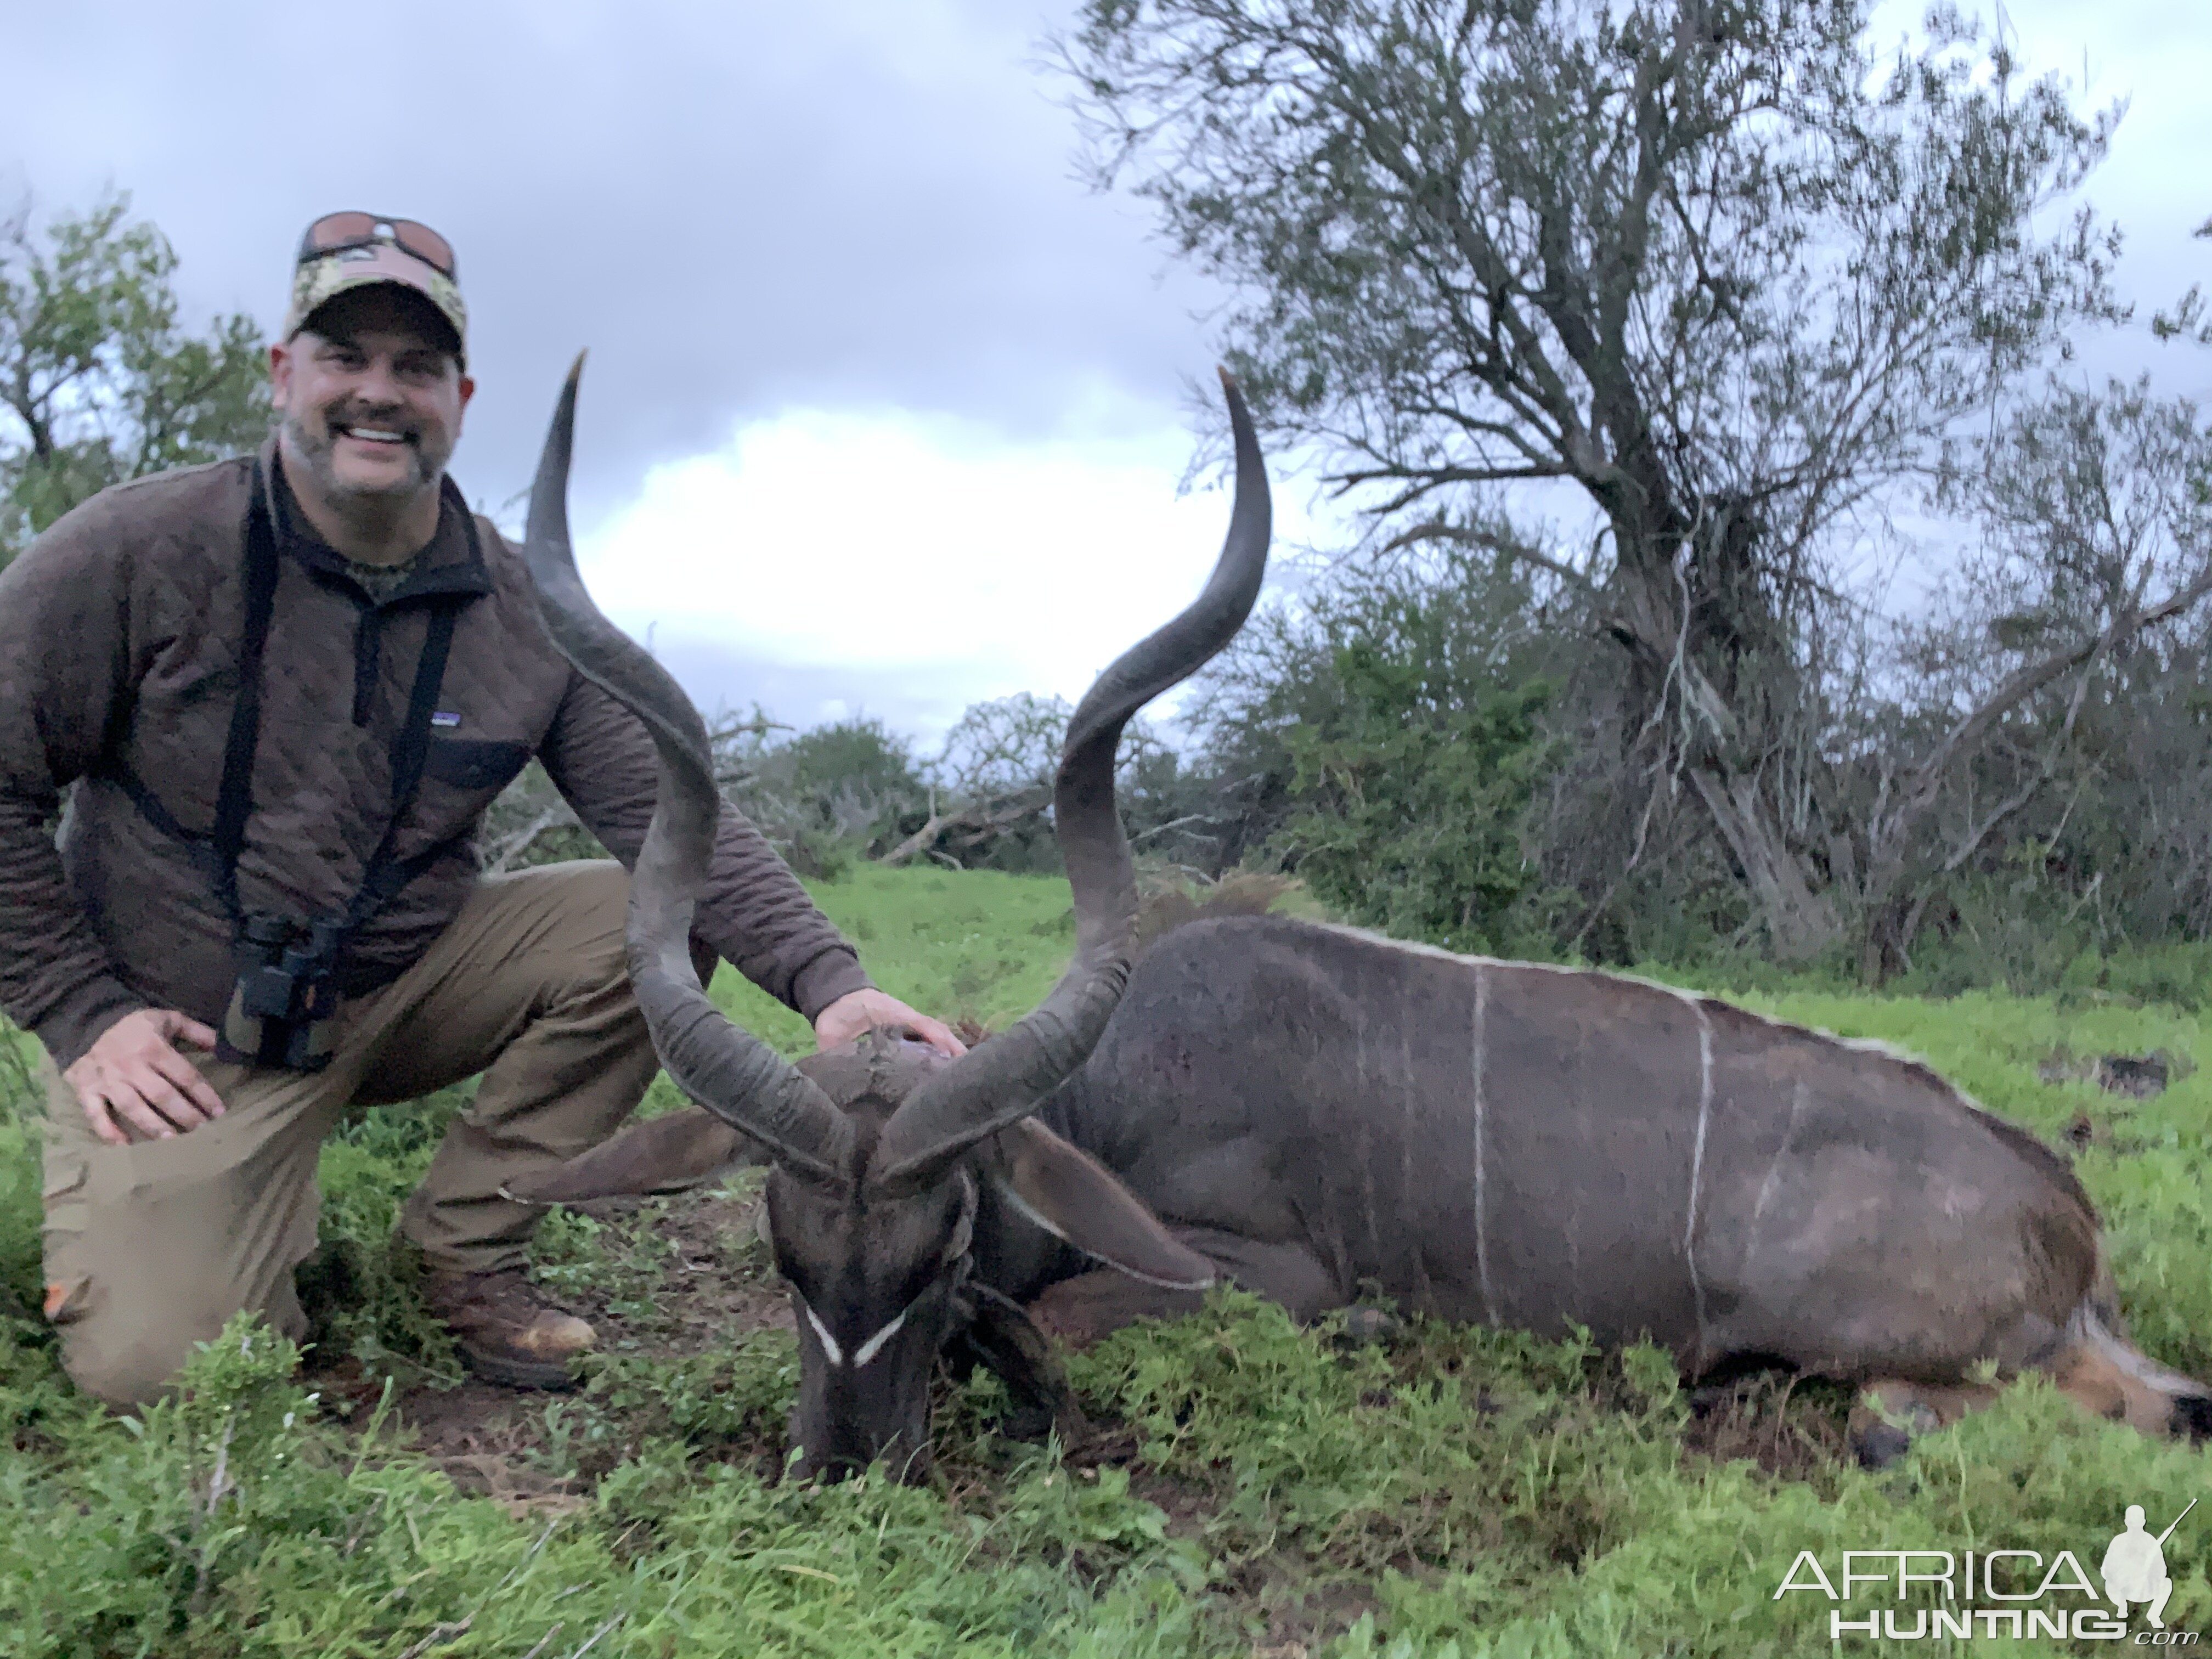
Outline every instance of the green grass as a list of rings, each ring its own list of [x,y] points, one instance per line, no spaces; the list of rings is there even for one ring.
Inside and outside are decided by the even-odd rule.
[[[909,1005],[946,1019],[971,1018],[994,1028],[1006,1024],[1039,1002],[1066,966],[1074,939],[1068,890],[1061,881],[994,872],[859,865],[837,884],[809,884],[824,913],[855,945],[877,985]],[[734,1018],[790,1054],[811,1051],[813,1036],[803,1020],[725,967],[716,977],[714,992]]]
[[[1875,1476],[1837,1455],[1840,1389],[1748,1387],[1711,1415],[1692,1408],[1663,1355],[1431,1324],[1367,1346],[1231,1295],[1199,1319],[1124,1332],[1070,1364],[1100,1437],[1072,1456],[999,1438],[994,1382],[945,1388],[938,1470],[917,1490],[870,1480],[824,1489],[774,1479],[796,1360],[788,1334],[739,1320],[701,1288],[769,1300],[765,1261],[741,1224],[757,1182],[600,1216],[561,1215],[540,1233],[536,1271],[611,1334],[582,1393],[519,1406],[487,1440],[517,1478],[489,1489],[449,1434],[407,1435],[456,1375],[441,1334],[422,1314],[392,1218],[465,1091],[365,1116],[326,1147],[325,1233],[346,1290],[325,1345],[349,1356],[343,1385],[296,1373],[289,1347],[240,1323],[196,1359],[179,1398],[128,1421],[89,1411],[60,1378],[44,1327],[6,1310],[37,1296],[36,1130],[1,1051],[0,1354],[0,1654],[667,1659],[675,1655],[1498,1656],[1784,1656],[1827,1651],[1825,1601],[1772,1594],[1797,1552],[1905,1547],[2072,1549],[2092,1571],[2127,1503],[2162,1522],[2212,1491],[2212,1455],[2093,1420],[2033,1382]],[[2145,1348],[2171,1365],[2212,1375],[2212,1070],[2197,1015],[2174,1005],[1976,992],[1941,1002],[1784,988],[1741,999],[1765,1012],[1920,1052],[1991,1108],[2051,1139],[2084,1118],[2091,1143],[2076,1166],[2102,1208],[2129,1315]],[[1004,1024],[1049,986],[1070,948],[1065,888],[1036,878],[866,869],[817,894],[885,988],[929,1011]],[[2199,1066],[2147,1102],[2038,1076],[2060,1048],[2082,1055],[2160,1048]],[[2212,1626],[2212,1525],[2203,1504],[2167,1544],[2174,1628]],[[805,1046],[804,1026],[724,975],[715,993],[789,1051]],[[1960,1654],[2008,1644],[1887,1644],[1888,1651]]]

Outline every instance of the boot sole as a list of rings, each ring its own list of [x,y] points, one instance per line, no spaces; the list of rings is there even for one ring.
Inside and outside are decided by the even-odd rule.
[[[566,1362],[526,1359],[483,1352],[457,1344],[464,1367],[481,1380],[507,1387],[552,1392],[572,1391],[580,1384]]]

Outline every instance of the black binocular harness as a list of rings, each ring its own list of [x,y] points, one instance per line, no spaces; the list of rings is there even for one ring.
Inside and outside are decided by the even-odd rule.
[[[344,951],[356,931],[417,875],[466,840],[451,837],[403,860],[393,855],[401,825],[420,788],[431,729],[460,605],[465,596],[439,596],[434,606],[404,720],[391,749],[392,816],[356,893],[340,914],[301,920],[274,913],[241,911],[236,872],[252,803],[252,775],[259,735],[264,653],[279,574],[278,553],[264,469],[256,459],[246,532],[243,568],[244,626],[239,662],[239,687],[228,735],[214,823],[206,833],[188,830],[120,760],[109,759],[102,775],[123,789],[151,826],[186,846],[210,878],[219,902],[233,921],[239,975],[219,1036],[217,1057],[232,1062],[314,1072],[328,1065],[334,1051]],[[462,514],[472,556],[482,561],[477,526],[467,513]]]

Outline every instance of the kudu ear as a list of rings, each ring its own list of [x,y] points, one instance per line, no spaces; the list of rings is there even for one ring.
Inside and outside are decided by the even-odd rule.
[[[672,1192],[696,1185],[734,1164],[767,1160],[764,1148],[702,1109],[693,1108],[629,1126],[599,1146],[552,1169],[510,1182],[503,1190],[511,1197],[532,1203],[574,1203],[599,1198]]]
[[[997,1136],[984,1160],[986,1173],[1002,1196],[1040,1226],[1087,1254],[1139,1280],[1172,1289],[1199,1290],[1211,1286],[1217,1276],[1213,1263],[1176,1240],[1162,1222],[1098,1162],[1033,1120],[1020,1120]]]

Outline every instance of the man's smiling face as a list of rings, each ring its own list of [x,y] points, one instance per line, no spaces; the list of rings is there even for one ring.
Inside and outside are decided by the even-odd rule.
[[[292,340],[271,349],[272,401],[282,415],[284,458],[296,488],[304,482],[333,506],[375,499],[397,506],[435,490],[457,441],[474,383],[459,369],[449,331],[426,301],[394,285],[381,284],[343,293],[321,307]]]

